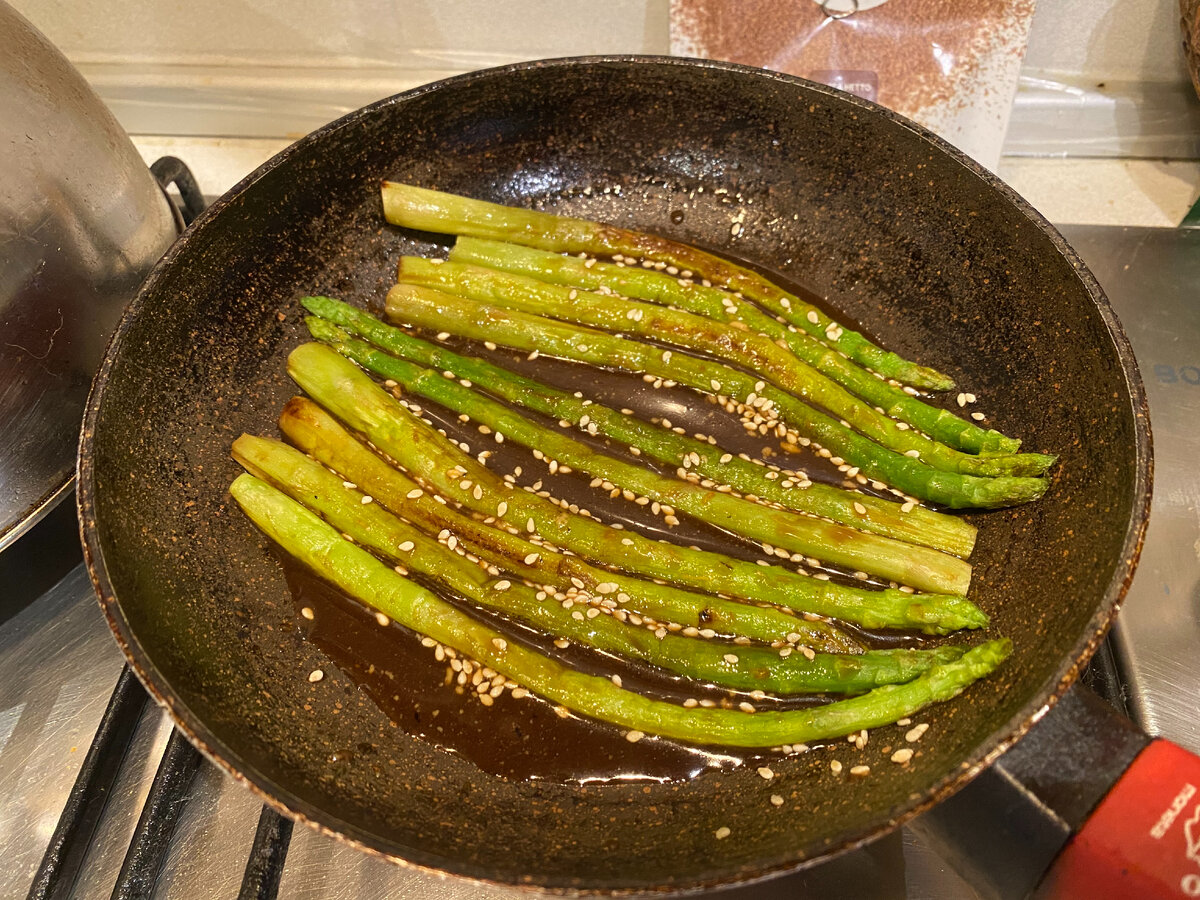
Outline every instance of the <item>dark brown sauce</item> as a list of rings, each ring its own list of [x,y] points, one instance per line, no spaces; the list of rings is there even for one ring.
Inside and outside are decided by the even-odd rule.
[[[280,554],[295,601],[298,626],[403,730],[473,762],[487,773],[508,779],[579,783],[605,781],[671,781],[692,778],[707,770],[757,764],[780,753],[751,754],[722,748],[693,746],[651,736],[631,744],[618,728],[580,716],[559,717],[550,703],[531,695],[517,699],[504,690],[489,707],[455,683],[455,673],[414,633],[395,623],[381,626],[369,609]],[[531,362],[525,354],[452,337],[439,343],[465,355],[480,357],[568,392],[579,391],[597,403],[617,409],[627,408],[644,421],[666,418],[687,432],[714,436],[722,448],[789,469],[801,469],[812,479],[894,499],[890,494],[850,483],[831,463],[810,451],[786,452],[775,439],[749,434],[736,418],[699,393],[683,387],[653,387],[639,375],[540,356]],[[579,472],[550,474],[548,464],[511,440],[498,444],[473,422],[461,423],[456,414],[420,397],[409,398],[422,408],[422,415],[456,441],[466,441],[473,456],[490,450],[487,466],[499,475],[516,473],[517,485],[534,485],[591,512],[599,519],[649,536],[751,560],[764,558],[760,545],[679,513],[678,526],[668,527],[647,509],[588,486],[592,476]],[[574,645],[562,649],[526,627],[439,591],[441,596],[489,623],[509,639],[528,644],[581,670],[605,676],[620,675],[625,688],[677,703],[688,697],[708,698],[727,708],[747,698],[740,692],[691,683],[642,664]],[[841,626],[869,647],[922,646],[936,644],[917,632],[870,631],[850,625]],[[625,445],[569,428],[568,435],[606,453],[670,475],[674,470],[629,453]],[[794,708],[827,702],[831,697],[811,697],[754,699],[758,709]],[[865,583],[836,568],[824,569],[833,579],[861,586]],[[767,272],[777,283],[819,305],[819,299]],[[520,410],[524,414],[556,429],[557,422]],[[312,621],[299,614],[304,606],[313,611]]]
[[[749,753],[728,748],[696,746],[650,736],[632,744],[617,727],[582,716],[559,717],[550,703],[532,694],[517,699],[507,690],[485,707],[470,688],[458,688],[450,663],[436,659],[435,650],[422,645],[420,636],[396,623],[381,626],[370,610],[279,551],[296,606],[296,621],[307,639],[313,642],[403,730],[468,760],[490,774],[512,780],[542,780],[564,783],[653,781],[662,782],[689,779],[709,769],[726,769],[781,756],[777,753]],[[519,641],[591,675],[620,675],[625,687],[648,696],[677,703],[688,697],[710,698],[726,708],[748,698],[745,693],[690,683],[644,665],[575,645],[558,650],[549,639],[490,611],[457,600],[457,604],[502,633],[509,641]],[[816,696],[779,700],[754,700],[759,709],[797,708],[824,702],[829,698]],[[313,612],[311,621],[299,612],[305,607]]]

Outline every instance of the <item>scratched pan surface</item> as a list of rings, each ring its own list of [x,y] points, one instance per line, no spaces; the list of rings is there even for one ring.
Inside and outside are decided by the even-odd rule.
[[[92,394],[81,451],[79,494],[87,552],[103,607],[139,674],[191,738],[222,766],[296,817],[388,856],[478,879],[577,890],[686,889],[749,880],[800,866],[881,833],[960,786],[1019,735],[1072,679],[1100,639],[1133,570],[1149,500],[1149,434],[1144,399],[1128,345],[1091,276],[1053,230],[1011,191],[918,128],[871,105],[796,79],[723,64],[655,59],[590,59],[524,65],[465,76],[394,97],[335,122],[289,148],[211,208],[167,254],[124,319]],[[377,183],[387,177],[517,205],[531,205],[648,229],[736,255],[810,285],[893,350],[941,368],[983,399],[996,428],[1062,456],[1049,494],[1035,505],[972,517],[980,528],[972,595],[1017,649],[1003,669],[956,700],[921,715],[932,727],[913,765],[901,769],[879,757],[870,778],[849,781],[830,776],[824,750],[780,762],[775,783],[749,770],[715,773],[681,784],[582,786],[504,782],[400,732],[315,647],[301,640],[279,566],[225,490],[238,471],[227,450],[239,432],[275,434],[274,419],[293,389],[284,373],[284,356],[304,338],[295,300],[308,292],[329,292],[361,304],[383,296],[400,253],[433,250],[429,239],[382,223]],[[325,691],[312,691],[304,675],[317,666],[329,672]],[[741,210],[745,229],[733,239],[730,222]],[[868,747],[899,737],[881,728]],[[768,803],[777,791],[790,797],[782,809]]]

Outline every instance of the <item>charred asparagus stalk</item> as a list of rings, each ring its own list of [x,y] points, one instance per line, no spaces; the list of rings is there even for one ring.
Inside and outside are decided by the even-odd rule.
[[[953,508],[1010,506],[1036,499],[1045,492],[1048,483],[1042,478],[1008,476],[988,478],[937,471],[913,456],[892,452],[780,390],[761,397],[770,388],[752,376],[722,366],[721,379],[714,377],[714,362],[665,351],[611,334],[513,310],[509,310],[413,285],[396,285],[388,294],[388,315],[396,321],[482,340],[601,366],[612,366],[648,373],[706,392],[757,404],[765,416],[783,410],[789,423],[837,456],[860,468],[862,473],[916,497]]]
[[[327,297],[305,297],[301,303],[316,315],[361,336],[397,357],[462,378],[507,401],[635,447],[649,458],[691,472],[755,497],[870,532],[968,557],[974,544],[975,528],[959,518],[915,506],[905,513],[898,503],[826,485],[788,478],[770,477],[778,474],[704,441],[644,422],[634,417],[543,384],[479,359],[466,357],[387,325],[368,313]],[[337,328],[310,324],[310,333],[347,355],[344,335]]]
[[[855,694],[880,685],[907,682],[936,663],[957,660],[964,651],[954,646],[927,650],[871,651],[851,656],[825,653],[796,653],[759,646],[744,646],[671,632],[657,635],[654,629],[620,621],[596,594],[591,605],[583,594],[561,601],[539,588],[504,577],[498,569],[487,570],[447,544],[400,520],[355,488],[347,487],[343,479],[298,451],[279,442],[243,434],[233,445],[234,457],[253,474],[268,481],[368,549],[430,579],[462,597],[521,620],[549,634],[648,663],[678,675],[736,689],[787,695],[813,692]]]
[[[875,345],[863,335],[840,325],[821,310],[783,290],[756,273],[701,250],[657,236],[573,218],[504,206],[404,184],[383,182],[382,195],[385,217],[394,224],[426,231],[496,239],[548,250],[609,256],[618,253],[663,262],[744,295],[857,362],[881,374],[918,387],[942,391],[955,387],[952,379],[938,371],[908,361]]]
[[[968,651],[960,660],[937,664],[908,684],[883,686],[855,698],[803,710],[747,712],[739,710],[689,708],[651,699],[616,686],[610,679],[577,672],[548,657],[510,640],[392,570],[365,550],[343,539],[340,533],[311,512],[256,477],[244,473],[231,484],[231,494],[254,523],[287,552],[344,591],[401,624],[465,654],[545,698],[578,713],[645,734],[655,734],[696,743],[751,747],[768,747],[840,736],[865,728],[875,728],[917,712],[928,704],[953,698],[974,681],[994,670],[1011,651],[1009,640],[992,641]]]
[[[532,277],[544,282],[592,291],[610,291],[625,297],[676,307],[765,336],[775,342],[784,341],[791,353],[893,418],[903,422],[956,449],[971,452],[1017,452],[1021,442],[927,403],[864,369],[800,329],[778,321],[756,305],[720,288],[711,287],[652,268],[583,259],[524,246],[464,236],[456,240],[448,259]]]
[[[482,523],[450,508],[422,490],[418,495],[416,483],[360,443],[315,402],[296,397],[286,405],[280,420],[281,431],[300,449],[341,474],[383,504],[428,531],[451,530],[477,554],[496,565],[563,588],[576,587],[594,593],[622,598],[624,608],[658,620],[677,622],[693,630],[707,629],[718,634],[741,635],[772,643],[787,642],[835,652],[861,652],[861,648],[845,634],[824,622],[798,618],[772,606],[738,602],[685,590],[590,565],[578,556],[565,554],[543,544],[536,545],[504,529],[509,506],[504,500]],[[912,594],[893,589],[873,590],[817,580],[776,567],[761,573],[779,586],[767,593],[775,603],[872,628],[912,628],[935,634],[985,626],[988,618],[970,601],[950,595]]]

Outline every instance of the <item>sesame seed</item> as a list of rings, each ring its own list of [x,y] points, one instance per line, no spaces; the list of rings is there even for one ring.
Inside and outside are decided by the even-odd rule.
[[[499,591],[503,591],[508,590],[511,586],[511,582],[507,580],[502,580],[497,582],[494,586],[494,590]]]
[[[905,513],[910,512],[917,504],[912,501],[908,501],[901,505],[901,511]]]
[[[304,607],[300,610],[302,617],[310,621],[314,619],[315,614],[312,608],[308,607]]]
[[[618,687],[622,687],[623,683],[621,676],[618,674],[612,674],[610,678],[613,684]]]
[[[770,801],[773,806],[779,807],[784,804],[784,798],[780,795],[774,794],[770,796]]]
[[[831,771],[836,775],[842,772],[843,767],[840,761],[836,760],[832,760],[830,764]]]
[[[415,542],[408,540],[401,543],[398,549],[405,552],[413,550],[415,546]]]
[[[349,489],[354,489],[358,486],[354,483],[349,481],[343,481],[343,486]]]
[[[849,770],[851,775],[857,777],[864,777],[870,774],[870,766],[863,764],[854,766]]]
[[[897,750],[891,755],[890,760],[894,763],[902,765],[906,764],[912,759],[914,751],[909,748],[902,748]]]
[[[976,412],[971,413],[971,418],[976,421],[983,421],[985,417],[984,413]]]
[[[646,736],[643,732],[637,730],[631,730],[625,734],[625,739],[631,743],[636,743]]]
[[[918,741],[922,737],[929,727],[927,723],[922,723],[915,726],[906,733],[905,740],[910,743]]]
[[[967,392],[965,396],[968,403],[975,403],[977,398],[973,393]]]
[[[561,638],[554,640],[554,645],[559,649],[564,649],[568,647],[570,642],[567,639]]]
[[[723,825],[714,832],[716,839],[721,840],[727,838],[731,833],[731,829]]]
[[[965,407],[967,402],[967,398],[965,393],[959,393],[957,396],[957,403],[959,407]]]
[[[757,774],[765,780],[769,780],[773,778],[775,774],[769,767],[764,766],[757,769]]]
[[[918,450],[914,449],[906,450],[904,455],[911,458],[919,458],[920,454]]]
[[[820,319],[818,314],[815,310],[811,310],[805,315],[808,321],[813,324],[819,324]]]
[[[661,358],[664,363],[669,363],[672,355],[671,351],[668,350],[663,352]]]
[[[854,511],[860,515],[866,515],[867,509],[862,503],[856,502],[853,505]]]
[[[740,658],[736,655],[731,653],[726,653],[723,657],[725,661],[730,664],[737,664]]]
[[[498,517],[502,517],[506,514],[508,507],[507,502],[501,501],[497,506],[496,513]]]
[[[422,489],[418,488],[414,488],[407,493],[406,496],[409,499],[417,499],[423,495]]]
[[[748,702],[743,701],[738,704],[738,708],[743,712],[748,713],[753,713],[756,711],[754,706]]]
[[[389,617],[385,614],[381,612],[375,612],[375,618],[378,624],[383,627],[387,627],[390,623]]]
[[[314,670],[308,675],[308,680],[311,684],[322,680],[324,676],[324,672],[319,668]]]
[[[450,337],[450,333],[445,331],[437,333],[437,339],[440,341],[445,341]]]

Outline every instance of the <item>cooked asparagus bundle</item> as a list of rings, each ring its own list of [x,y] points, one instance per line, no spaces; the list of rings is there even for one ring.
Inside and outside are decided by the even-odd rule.
[[[429,287],[492,305],[651,340],[705,354],[752,371],[764,382],[756,394],[787,414],[797,397],[824,409],[876,443],[900,453],[913,454],[937,470],[987,477],[1042,474],[1055,460],[1047,454],[999,454],[982,457],[964,453],[936,441],[881,413],[765,336],[751,333],[703,316],[650,303],[554,285],[527,277],[467,264],[436,262],[418,257],[402,257],[398,270],[399,283]],[[713,364],[710,381],[733,384],[728,365]]]
[[[752,404],[756,398],[765,414],[783,412],[788,424],[871,477],[918,498],[956,508],[1009,506],[1041,497],[1049,484],[1042,478],[1020,476],[980,477],[937,471],[909,452],[902,454],[886,449],[847,427],[840,422],[779,390],[763,398],[770,388],[754,376],[692,356],[664,350],[604,332],[513,310],[506,309],[412,285],[396,285],[388,292],[388,315],[396,321],[472,338],[587,363],[644,372],[705,392]]]
[[[765,567],[724,555],[654,540],[631,531],[618,530],[581,515],[571,514],[546,499],[510,487],[485,466],[404,409],[352,363],[322,344],[306,344],[294,350],[289,359],[289,373],[311,396],[355,430],[360,432],[429,488],[484,515],[493,515],[503,501],[506,505],[506,520],[595,562],[617,567],[625,571],[736,598],[802,608],[806,593],[823,595],[829,587],[825,582],[774,566]]]
[[[795,326],[777,320],[752,303],[728,291],[632,263],[614,263],[579,258],[511,243],[461,236],[450,249],[449,260],[496,269],[578,289],[605,292],[679,308],[784,343],[792,354],[891,416],[952,447],[969,452],[1017,452],[1021,442],[925,402],[863,368]]]
[[[471,381],[474,385],[505,400],[631,446],[649,458],[691,473],[764,500],[867,531],[941,550],[966,558],[974,545],[975,528],[959,518],[914,506],[904,512],[899,503],[798,478],[778,478],[779,474],[704,441],[647,423],[587,399],[546,385],[480,359],[466,357],[387,325],[368,313],[327,297],[306,297],[301,302],[313,313],[362,337],[397,357]],[[346,354],[339,331],[310,325],[310,333]]]
[[[395,572],[365,550],[348,541],[315,514],[258,478],[244,473],[231,484],[231,494],[255,524],[288,553],[339,588],[406,627],[465,654],[550,701],[571,710],[630,730],[633,739],[649,733],[696,743],[748,747],[769,747],[836,737],[866,728],[875,728],[913,714],[933,702],[950,700],[974,681],[994,670],[1011,652],[1009,640],[992,641],[969,650],[958,660],[936,664],[907,684],[883,686],[857,697],[803,710],[749,712],[738,710],[691,708],[655,700],[617,686],[611,679],[578,672],[501,634]]]
[[[610,481],[625,489],[756,541],[927,591],[965,594],[970,582],[970,564],[951,555],[862,532],[701,487],[599,452],[557,430],[544,426],[497,402],[434,371],[410,364],[364,345],[363,357],[379,368],[379,374],[459,414],[463,414],[514,441],[535,450],[555,462]]]
[[[429,531],[450,530],[475,553],[496,565],[567,590],[572,587],[620,599],[625,609],[642,616],[683,624],[687,630],[753,638],[770,643],[787,642],[835,652],[860,652],[862,648],[846,635],[826,623],[792,615],[773,606],[739,602],[642,579],[592,565],[580,558],[517,536],[528,531],[508,523],[509,502],[503,500],[482,523],[451,509],[349,434],[328,412],[306,398],[295,398],[286,405],[280,419],[280,430],[300,449],[341,474],[384,505]],[[987,625],[987,617],[970,601],[951,595],[913,594],[893,589],[875,590],[813,579],[774,566],[762,574],[777,586],[768,593],[773,603],[871,628],[911,628],[937,635]]]
[[[744,295],[857,362],[881,374],[918,387],[942,390],[953,388],[953,380],[940,372],[908,361],[873,344],[861,334],[839,325],[821,310],[784,291],[756,273],[698,249],[657,236],[573,218],[505,206],[403,184],[384,182],[382,189],[384,213],[390,223],[420,230],[496,239],[551,250],[607,256],[620,253],[663,262]]]
[[[906,682],[937,663],[957,660],[965,652],[959,647],[942,647],[931,650],[882,650],[850,655],[784,651],[762,646],[744,646],[669,631],[665,634],[613,617],[613,607],[601,605],[608,595],[559,600],[542,589],[506,577],[498,570],[488,571],[462,554],[458,530],[441,529],[436,539],[384,509],[373,495],[365,494],[302,453],[279,442],[243,434],[233,445],[233,456],[252,473],[267,480],[363,546],[475,603],[521,620],[548,634],[651,664],[681,676],[745,691],[760,690],[774,694],[823,693],[856,694],[880,685]]]

